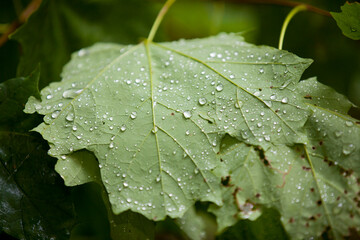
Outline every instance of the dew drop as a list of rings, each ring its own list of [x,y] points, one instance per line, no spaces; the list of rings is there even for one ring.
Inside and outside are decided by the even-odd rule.
[[[133,201],[129,198],[128,197],[126,201],[129,203],[131,203]]]
[[[73,131],[77,131],[77,126],[75,125],[73,125],[72,128]]]
[[[137,111],[136,113],[135,111],[131,113],[130,116],[131,119],[135,119],[137,116]]]
[[[71,122],[72,121],[74,120],[74,113],[70,113],[66,116],[66,120]]]
[[[192,115],[190,111],[184,111],[183,114],[184,118],[189,119]]]
[[[229,77],[230,79],[234,79],[235,77],[232,73]]]
[[[156,179],[156,182],[160,182],[161,178],[159,175]]]
[[[127,182],[124,182],[123,185],[124,187],[128,187],[129,186]]]
[[[336,131],[335,134],[336,137],[339,137],[343,135],[343,132],[341,131]]]
[[[285,97],[280,101],[285,104],[288,103],[288,99],[289,98]]]
[[[64,97],[62,98],[70,99],[74,98],[83,91],[81,90],[83,89],[78,90],[74,89],[68,89],[70,90],[66,90],[64,91],[62,96]]]
[[[223,85],[221,83],[216,86],[216,90],[219,92],[223,90]]]
[[[199,173],[199,169],[197,168],[195,168],[194,171],[195,174],[198,174]]]
[[[156,126],[152,129],[152,133],[154,133],[154,134],[158,132],[158,127]]]
[[[58,117],[60,113],[60,111],[54,111],[51,115],[52,118],[54,119]]]
[[[350,127],[353,126],[353,122],[351,121],[347,121],[345,122],[346,126]]]
[[[260,68],[259,71],[260,74],[264,73],[264,69],[262,68]]]
[[[256,97],[260,96],[261,93],[258,91],[257,90],[254,94],[254,96],[258,96]]]
[[[235,108],[239,108],[238,109],[242,107],[243,103],[240,101],[236,101],[234,105],[235,105]]]
[[[109,147],[110,149],[114,148],[114,143],[112,142],[110,142]]]
[[[46,99],[48,99],[48,100],[53,98],[54,97],[50,94],[48,95],[47,95]]]
[[[249,137],[248,132],[246,131],[241,131],[241,135],[243,139],[248,139]]]
[[[87,50],[83,49],[82,49],[78,51],[78,56],[81,57],[86,55],[87,54]]]
[[[122,125],[120,128],[120,129],[123,133],[126,129],[126,125]]]
[[[343,148],[343,152],[345,155],[349,155],[351,153],[355,150],[355,148],[354,144],[346,144],[348,145],[344,145]]]
[[[42,108],[41,104],[35,104],[35,109],[37,110],[41,110]]]
[[[199,98],[199,100],[198,101],[201,106],[205,105],[207,102],[206,98]]]
[[[190,131],[188,130],[184,133],[188,136],[190,133]]]

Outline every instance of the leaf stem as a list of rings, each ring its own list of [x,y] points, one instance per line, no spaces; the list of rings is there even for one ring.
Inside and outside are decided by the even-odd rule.
[[[157,16],[157,17],[152,27],[148,37],[148,41],[151,42],[152,42],[154,37],[161,22],[164,16],[167,12],[168,10],[175,1],[176,0],[167,0],[166,2]]]
[[[285,35],[286,30],[289,23],[294,16],[299,12],[305,10],[307,10],[307,6],[305,5],[298,5],[297,7],[293,8],[287,16],[284,22],[282,27],[280,36],[279,41],[279,47],[278,45],[279,50],[282,50],[284,37]]]

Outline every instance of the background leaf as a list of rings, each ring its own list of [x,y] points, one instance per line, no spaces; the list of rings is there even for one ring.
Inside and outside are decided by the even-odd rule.
[[[12,35],[12,39],[16,40],[22,45],[23,55],[19,64],[18,71],[19,76],[27,76],[37,64],[41,63],[42,68],[42,72],[40,80],[40,88],[43,88],[51,82],[60,80],[60,74],[63,66],[69,59],[71,53],[83,47],[91,45],[98,41],[130,43],[137,42],[140,37],[146,36],[156,13],[147,1],[125,1],[127,0],[117,1],[113,0],[107,1],[91,1],[87,0],[75,1],[54,1],[44,0],[38,11],[36,11],[20,29]],[[136,10],[137,14],[133,14]]]
[[[39,68],[26,78],[19,78],[11,79],[0,84],[0,106],[1,110],[9,114],[4,114],[0,124],[0,193],[1,197],[0,214],[0,229],[10,235],[20,239],[63,239],[69,236],[71,230],[74,224],[74,220],[72,204],[69,192],[64,186],[62,181],[53,169],[55,163],[54,159],[48,156],[46,146],[38,135],[28,133],[29,126],[38,123],[38,119],[35,115],[24,117],[22,110],[26,100],[29,95],[39,95],[36,86],[39,76]]]
[[[344,35],[354,40],[359,40],[360,38],[360,3],[356,2],[352,3],[345,3],[341,8],[341,12],[339,13],[335,12],[331,12],[332,17],[333,16],[337,23],[339,27],[342,31]]]

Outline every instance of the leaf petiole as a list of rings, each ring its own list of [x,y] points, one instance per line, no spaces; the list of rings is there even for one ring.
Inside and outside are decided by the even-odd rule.
[[[176,0],[167,0],[166,2],[157,16],[155,21],[152,27],[148,37],[148,41],[151,42],[152,42],[154,37],[161,22],[164,16],[167,12],[168,10],[175,1]]]
[[[307,10],[307,6],[305,5],[298,5],[297,7],[293,8],[287,16],[284,22],[282,27],[280,36],[279,40],[279,44],[278,49],[281,50],[282,50],[283,42],[286,30],[289,23],[294,16],[299,12],[305,10]]]

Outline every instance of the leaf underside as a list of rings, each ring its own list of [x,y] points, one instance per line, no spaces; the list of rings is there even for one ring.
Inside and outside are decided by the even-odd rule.
[[[223,228],[237,223],[234,214],[238,213],[240,218],[247,218],[255,212],[261,214],[261,205],[278,208],[285,228],[296,236],[319,236],[328,225],[337,237],[358,221],[358,208],[353,203],[334,215],[328,212],[340,203],[347,204],[348,200],[343,193],[335,195],[334,191],[347,189],[349,196],[357,192],[356,178],[352,175],[345,179],[342,170],[355,169],[359,146],[351,145],[349,153],[332,149],[338,161],[327,156],[327,162],[323,162],[324,154],[321,150],[337,139],[329,133],[318,148],[312,149],[312,145],[319,144],[320,133],[317,128],[335,131],[334,124],[343,131],[343,141],[349,136],[359,136],[358,127],[354,120],[345,115],[350,105],[345,105],[343,112],[327,111],[328,106],[320,107],[321,96],[314,105],[306,94],[318,83],[312,79],[300,82],[301,75],[311,62],[287,52],[264,46],[255,46],[244,42],[242,37],[235,34],[221,34],[214,37],[168,43],[154,43],[145,41],[135,46],[127,46],[101,43],[73,54],[72,59],[64,68],[61,82],[53,83],[41,91],[41,101],[31,96],[26,106],[26,113],[38,112],[44,116],[44,122],[35,129],[50,143],[49,154],[58,158],[57,170],[69,185],[84,183],[93,177],[82,172],[77,173],[70,167],[79,164],[88,172],[86,158],[77,152],[83,149],[92,152],[97,159],[102,181],[106,189],[115,215],[129,209],[154,220],[160,220],[168,216],[175,218],[180,217],[197,201],[208,201],[214,203],[213,211],[219,219],[232,217],[219,226]],[[300,231],[300,225],[288,223],[295,221],[310,225],[309,231]],[[334,217],[344,216],[344,227],[334,225]],[[231,139],[231,149],[222,147],[223,137]],[[304,220],[316,213],[317,221],[311,222]],[[295,217],[298,206],[303,206],[305,210]],[[245,211],[252,205],[259,206],[255,211]],[[226,175],[232,186],[224,186]],[[333,196],[341,196],[341,201],[336,202]],[[329,118],[335,122],[315,120]],[[351,130],[340,128],[351,124]],[[336,167],[328,168],[330,161]],[[354,217],[347,219],[350,211]],[[314,194],[307,188],[314,189]],[[337,173],[336,177],[328,176]]]

